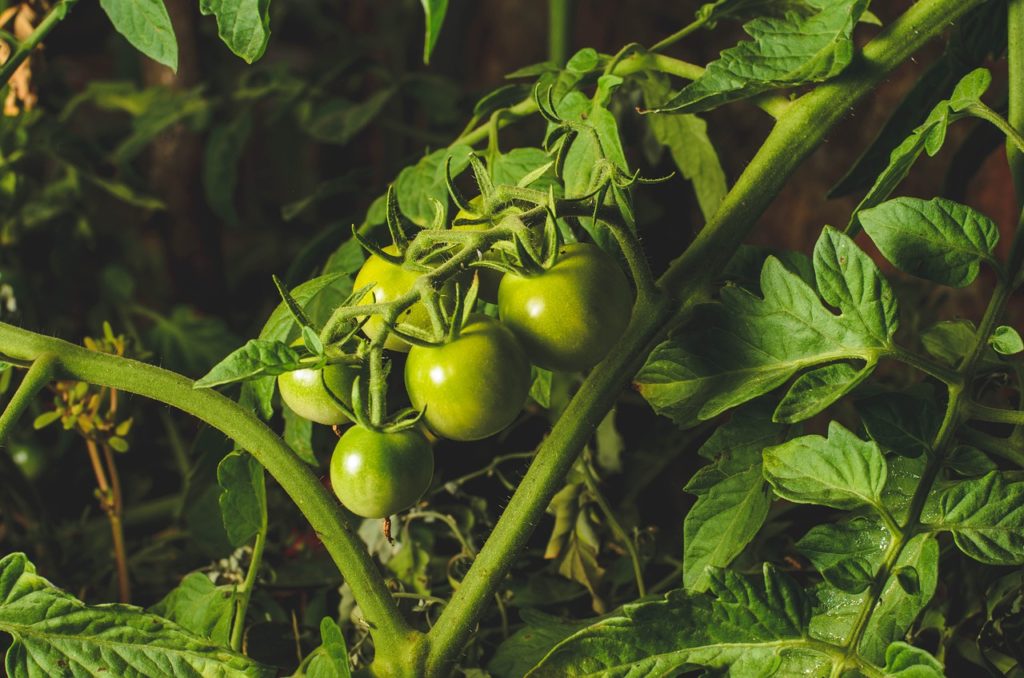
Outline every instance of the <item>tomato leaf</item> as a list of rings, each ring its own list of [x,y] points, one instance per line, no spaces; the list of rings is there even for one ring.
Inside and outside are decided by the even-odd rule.
[[[1003,473],[994,471],[980,478],[959,481],[945,490],[939,498],[940,516],[930,525],[935,530],[950,531],[957,546],[967,555],[981,562],[996,565],[1019,565],[1024,563],[1024,481],[1012,481]]]
[[[234,586],[223,585],[217,587],[208,576],[200,572],[192,572],[183,579],[180,584],[148,610],[153,613],[175,622],[191,632],[209,639],[220,645],[228,646],[234,611]]]
[[[1000,267],[994,256],[994,249],[999,239],[998,226],[988,217],[965,205],[941,198],[926,201],[917,198],[901,197],[886,202],[860,213],[860,222],[885,257],[896,266],[907,273],[953,287],[964,287],[974,281],[983,262]]]
[[[249,341],[241,348],[233,352],[215,366],[203,377],[194,383],[194,388],[210,388],[215,386],[267,376],[273,376],[301,367],[301,354],[287,344],[279,341],[271,341],[256,339]]]
[[[178,66],[178,47],[173,27],[163,0],[100,0],[100,4],[115,28],[134,47],[148,57],[176,71]]]
[[[995,351],[1003,355],[1014,355],[1024,350],[1024,341],[1015,329],[1005,325],[995,328],[988,341]]]
[[[443,24],[448,5],[448,0],[420,0],[425,12],[425,34],[423,56],[423,60],[425,64],[429,64],[431,55],[433,51]]]
[[[885,552],[891,540],[891,535],[878,519],[862,516],[858,516],[842,522],[815,526],[796,543],[797,550],[809,560],[828,583],[840,590],[849,593],[860,593],[868,587],[884,559]]]
[[[266,528],[267,508],[264,469],[256,459],[247,453],[235,451],[224,457],[218,466],[217,479],[221,489],[219,503],[226,533],[233,546],[238,547],[246,543],[256,534]]]
[[[773,416],[775,420],[784,423],[792,423],[805,420],[819,413],[854,389],[872,373],[875,367],[875,362],[867,362],[864,367],[858,369],[847,363],[836,363],[807,371],[796,379],[778,406]]]
[[[34,566],[23,553],[13,553],[0,560],[0,630],[13,636],[14,641],[7,653],[6,666],[11,676],[68,675],[70,665],[84,675],[175,675],[188,674],[221,676],[225,678],[270,678],[277,671],[192,633],[173,622],[129,605],[88,606],[36,574]]]
[[[496,678],[518,678],[524,675],[534,666],[557,644],[572,634],[589,625],[591,621],[579,621],[559,618],[534,609],[524,608],[518,612],[525,625],[500,644],[487,666],[487,670]]]
[[[203,15],[215,15],[217,23],[219,36],[232,52],[250,64],[260,58],[266,50],[270,34],[269,0],[200,0],[199,7]]]
[[[910,457],[916,457],[930,453],[932,443],[939,428],[940,421],[933,400],[906,393],[895,392],[879,394],[866,399],[858,400],[856,406],[868,434],[879,446],[883,451]]]
[[[807,0],[807,6],[813,9],[813,14],[791,11],[780,18],[762,17],[746,23],[743,28],[755,40],[742,42],[722,52],[718,60],[711,62],[702,76],[687,86],[662,107],[654,110],[693,113],[712,109],[729,102],[751,97],[770,90],[812,82],[821,82],[836,76],[848,66],[854,56],[853,30],[868,4],[866,0]]]
[[[435,215],[434,201],[441,203],[445,208],[446,219],[449,199],[445,177],[445,165],[451,157],[451,170],[453,177],[467,167],[472,150],[469,146],[458,145],[450,148],[441,149],[423,157],[417,164],[407,167],[400,172],[395,182],[395,187],[401,212],[414,223],[422,227],[428,227],[432,222]]]
[[[351,672],[347,648],[343,633],[334,620],[329,617],[324,617],[320,622],[321,645],[310,654],[304,671],[301,671],[295,675],[302,675],[306,678],[351,678]]]

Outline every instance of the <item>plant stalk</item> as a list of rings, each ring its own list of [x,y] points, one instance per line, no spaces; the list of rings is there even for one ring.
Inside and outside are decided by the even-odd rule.
[[[50,11],[27,38],[19,43],[16,50],[0,68],[0,87],[5,86],[9,81],[17,69],[33,51],[68,13],[79,0],[61,0]]]

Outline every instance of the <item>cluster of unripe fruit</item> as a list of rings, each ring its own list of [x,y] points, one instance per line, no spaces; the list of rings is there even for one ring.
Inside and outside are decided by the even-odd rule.
[[[477,440],[494,435],[511,424],[525,405],[531,385],[531,363],[548,370],[577,372],[591,368],[603,359],[628,324],[633,294],[628,279],[614,258],[593,244],[573,243],[560,246],[553,264],[538,274],[499,273],[488,268],[480,286],[480,298],[497,304],[499,320],[483,314],[472,314],[444,345],[411,345],[393,333],[386,336],[385,349],[408,353],[404,375],[407,394],[414,408],[423,412],[422,421],[436,436],[459,441]],[[343,505],[355,514],[370,518],[385,518],[413,506],[431,485],[434,465],[431,444],[420,430],[379,431],[355,424],[339,438],[330,463],[331,486]],[[298,415],[314,422],[336,426],[349,420],[337,401],[349,402],[358,367],[331,363],[322,369],[301,369],[280,375],[277,382],[284,403]],[[407,294],[421,274],[371,254],[355,277],[354,289],[372,286],[361,304],[383,304]],[[421,301],[402,312],[399,322],[428,330],[431,318]],[[361,329],[371,341],[387,330],[381,315],[367,318]],[[442,289],[442,301],[456,292]]]

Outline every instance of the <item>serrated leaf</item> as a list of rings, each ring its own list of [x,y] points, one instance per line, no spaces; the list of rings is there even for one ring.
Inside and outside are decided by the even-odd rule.
[[[875,364],[870,362],[859,370],[848,363],[835,363],[806,372],[796,379],[778,406],[773,416],[774,420],[783,423],[793,423],[802,421],[816,415],[851,391],[873,372]]]
[[[659,413],[667,415],[682,426],[691,426],[772,390],[803,369],[848,358],[874,362],[875,349],[887,347],[896,328],[897,308],[891,290],[874,265],[844,236],[831,229],[825,229],[815,250],[814,269],[818,284],[842,312],[839,316],[824,306],[814,289],[773,256],[767,259],[762,270],[760,283],[763,299],[742,288],[726,286],[720,293],[721,302],[700,308],[691,326],[697,331],[683,333],[656,348],[635,380],[637,389]]]
[[[994,471],[980,478],[959,481],[942,492],[939,501],[940,516],[929,526],[936,530],[950,531],[958,547],[967,555],[981,562],[996,565],[1024,565],[1024,481],[1011,481],[1003,473]]]
[[[995,351],[1003,355],[1014,355],[1024,350],[1024,341],[1015,329],[1005,325],[996,327],[988,341]]]
[[[837,76],[850,64],[854,53],[852,32],[867,5],[867,0],[807,0],[807,6],[813,10],[813,14],[791,11],[780,18],[762,17],[747,23],[743,28],[754,40],[742,42],[722,52],[719,59],[710,63],[702,76],[687,86],[659,111],[698,112],[711,109],[728,102],[751,97],[770,90],[812,82],[821,82]]]
[[[940,421],[938,413],[932,400],[901,392],[881,394],[857,401],[856,406],[869,436],[885,451],[909,457],[916,457],[930,452],[932,443],[939,429]]]
[[[662,600],[629,604],[617,615],[609,617],[570,636],[558,645],[527,675],[531,678],[565,678],[600,675],[610,678],[630,676],[668,676],[691,668],[730,669],[730,675],[765,675],[765,668],[770,666],[774,675],[821,675],[832,663],[827,656],[814,651],[810,643],[802,644],[808,613],[808,605],[803,593],[793,580],[765,564],[763,580],[751,580],[729,571],[717,571],[712,582],[711,593],[689,596],[681,591],[673,591]]]
[[[238,547],[246,543],[258,532],[265,529],[267,518],[267,506],[264,470],[262,465],[253,457],[247,453],[235,451],[225,456],[218,466],[217,473],[217,480],[221,490],[219,503],[226,533],[233,546]]]
[[[176,71],[178,66],[178,47],[173,27],[163,0],[100,0],[100,5],[108,16],[117,32],[126,38],[130,44],[148,57]]]
[[[187,575],[176,588],[172,590],[161,600],[148,610],[153,613],[171,620],[193,633],[210,639],[219,645],[228,646],[234,610],[234,586],[217,586],[204,573],[194,572]]]
[[[448,5],[448,0],[420,0],[425,13],[425,34],[423,56],[423,60],[425,64],[429,64],[431,55],[433,51],[440,33],[444,20]]]
[[[860,223],[885,257],[902,271],[936,282],[956,287],[965,287],[976,278],[983,261],[999,267],[993,253],[999,238],[998,226],[988,217],[965,205],[941,198],[926,200],[901,196],[859,213]]]
[[[864,441],[837,422],[830,422],[827,438],[816,435],[803,436],[764,450],[764,475],[779,496],[795,503],[811,503],[842,509],[849,509],[865,506],[880,507],[887,474],[886,460],[874,441]]]
[[[702,213],[706,221],[712,217],[728,190],[725,174],[716,151],[708,136],[706,123],[696,115],[687,114],[649,115],[647,120],[654,137],[660,145],[666,147],[683,177],[691,182]],[[650,77],[642,82],[645,105],[651,109],[656,108],[664,102],[668,93],[668,80]]]
[[[215,386],[267,376],[273,376],[301,367],[301,354],[289,345],[279,341],[271,341],[260,339],[250,340],[241,348],[233,352],[216,365],[203,377],[194,383],[194,388],[210,388]]]
[[[428,227],[433,221],[435,215],[434,200],[448,208],[448,194],[445,178],[445,167],[449,157],[451,161],[451,170],[453,177],[464,169],[469,164],[469,156],[472,150],[469,146],[459,145],[433,152],[419,160],[417,164],[407,167],[400,172],[395,182],[395,190],[402,213],[414,223],[421,227]]]
[[[200,0],[199,5],[202,15],[215,15],[217,23],[219,36],[232,52],[250,64],[260,58],[266,50],[270,34],[269,0]]]
[[[76,675],[100,676],[157,675],[200,675],[224,678],[271,678],[277,671],[191,633],[170,621],[128,605],[87,606],[36,574],[35,568],[23,553],[13,553],[0,560],[0,630],[15,637],[6,657],[6,672],[14,678],[45,678],[67,675],[72,666]]]
[[[859,593],[867,588],[881,564],[891,540],[891,534],[877,519],[859,516],[843,522],[816,526],[807,532],[796,544],[797,551],[807,557],[827,582],[838,589],[848,593]]]

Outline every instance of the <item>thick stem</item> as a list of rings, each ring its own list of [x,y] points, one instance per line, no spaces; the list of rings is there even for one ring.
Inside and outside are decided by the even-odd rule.
[[[572,24],[571,20],[572,8],[572,0],[549,0],[548,51],[548,59],[559,66],[564,66],[568,59],[570,49]]]
[[[1020,86],[1024,81],[1024,0],[1008,0],[1008,42],[1007,47],[1009,79],[1010,84],[1008,98],[1008,121],[1014,130],[1024,131],[1024,86]],[[1024,154],[1013,141],[1007,140],[1007,155],[1014,183],[1018,204],[1024,204]]]
[[[15,51],[11,56],[0,68],[0,87],[6,85],[21,64],[68,13],[79,0],[61,0],[46,16],[26,39],[20,43]]]
[[[330,495],[307,465],[272,431],[252,413],[228,398],[212,390],[194,389],[191,380],[160,368],[132,360],[90,351],[66,342],[0,323],[0,353],[19,361],[31,361],[48,354],[59,355],[58,373],[62,376],[141,395],[178,408],[217,428],[254,456],[275,478],[310,522],[352,589],[370,627],[379,651],[393,658],[397,666],[419,645],[418,634],[409,628],[393,601],[385,583],[363,542],[348,525],[339,503]]]

